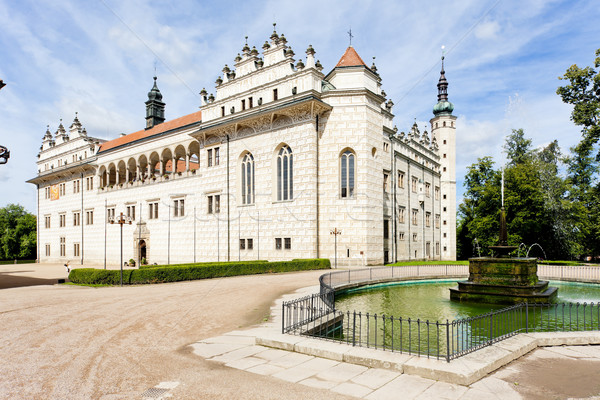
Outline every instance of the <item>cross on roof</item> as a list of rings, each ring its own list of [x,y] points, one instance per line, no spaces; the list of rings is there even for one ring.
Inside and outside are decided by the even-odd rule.
[[[352,39],[354,36],[352,34],[351,27],[350,30],[347,32],[349,36],[349,44],[350,48],[352,46],[351,41],[352,43]]]

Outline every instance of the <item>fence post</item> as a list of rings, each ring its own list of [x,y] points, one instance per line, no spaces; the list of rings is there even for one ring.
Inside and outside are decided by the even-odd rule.
[[[447,318],[446,327],[446,345],[447,349],[446,356],[446,361],[449,362],[450,362],[450,343],[449,326],[449,322]]]
[[[490,317],[490,328],[489,337],[489,341],[488,345],[491,345],[493,342],[493,315],[495,314],[491,314]]]
[[[525,328],[527,334],[528,332],[528,320],[529,322],[528,313],[528,303],[525,303],[526,313],[526,326]]]
[[[283,302],[282,305],[282,334],[285,333],[285,327],[284,329],[285,323],[285,302]]]
[[[355,333],[356,327],[356,311],[354,311],[353,316],[353,328],[352,339],[352,345],[355,346],[355,337],[356,331]]]

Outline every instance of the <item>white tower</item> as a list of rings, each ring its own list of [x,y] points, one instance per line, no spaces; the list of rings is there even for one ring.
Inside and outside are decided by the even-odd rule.
[[[445,76],[444,65],[444,59],[442,55],[442,64],[440,78],[438,84],[438,102],[433,109],[434,117],[430,120],[432,133],[439,146],[441,177],[440,195],[441,199],[441,260],[456,260],[456,137],[456,117],[452,114],[454,107],[452,103],[448,101],[448,83]]]

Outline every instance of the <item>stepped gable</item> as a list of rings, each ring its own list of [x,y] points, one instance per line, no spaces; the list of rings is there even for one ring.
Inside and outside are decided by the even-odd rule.
[[[202,118],[202,112],[200,111],[186,115],[182,117],[161,123],[149,129],[144,129],[106,142],[101,145],[99,152],[100,153],[104,151],[125,145],[132,142],[146,138],[171,130],[183,127],[192,124],[201,122]]]

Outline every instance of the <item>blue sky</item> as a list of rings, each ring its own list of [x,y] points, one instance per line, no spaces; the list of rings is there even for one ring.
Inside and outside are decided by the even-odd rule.
[[[9,147],[12,159],[0,166],[1,206],[18,202],[34,213],[36,208],[35,186],[24,182],[37,174],[36,159],[47,124],[55,133],[61,117],[68,128],[77,112],[89,135],[109,139],[144,128],[146,94],[152,86],[155,64],[168,120],[196,111],[200,104],[198,92],[204,87],[214,93],[214,82],[225,64],[231,66],[247,35],[249,44],[261,48],[277,21],[277,33],[284,33],[298,58],[305,58],[304,51],[311,43],[327,73],[337,62],[348,45],[348,29],[354,33],[353,46],[370,66],[373,56],[385,90],[394,103],[395,123],[400,131],[407,131],[415,120],[424,130],[436,101],[441,45],[446,45],[446,73],[449,83],[449,97],[456,107],[458,148],[457,173],[459,198],[466,167],[487,154],[502,163],[501,145],[512,128],[523,128],[535,146],[542,146],[557,138],[564,152],[580,140],[580,130],[569,121],[571,108],[554,93],[561,83],[558,79],[571,64],[592,65],[595,49],[600,47],[600,7],[596,1],[474,0],[436,2],[424,1],[232,1],[228,2],[121,0],[76,1],[72,0],[0,0],[0,78],[8,85],[0,91],[0,144]]]

